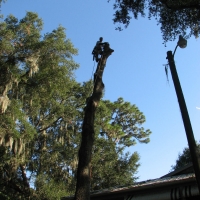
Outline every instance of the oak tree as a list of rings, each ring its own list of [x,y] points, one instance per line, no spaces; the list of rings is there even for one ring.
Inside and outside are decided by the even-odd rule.
[[[133,18],[137,19],[140,14],[143,18],[147,15],[149,19],[155,18],[157,22],[160,27],[162,35],[164,42],[176,39],[178,35],[182,35],[186,37],[194,36],[198,37],[200,33],[200,0],[175,0],[177,1],[171,0],[115,0],[113,7],[115,11],[114,16],[114,20],[113,18],[114,23],[118,23],[120,25],[115,29],[122,30],[121,24],[127,28],[130,23],[131,19]],[[110,0],[107,1],[110,2]]]
[[[30,178],[45,173],[46,167],[43,162],[47,155],[56,156],[59,154],[57,150],[50,151],[51,147],[61,142],[65,136],[63,132],[59,133],[58,129],[73,120],[73,91],[77,84],[73,76],[73,72],[78,66],[73,60],[72,56],[77,54],[77,50],[73,46],[69,39],[66,39],[65,30],[61,26],[49,33],[41,36],[42,26],[42,21],[36,13],[27,12],[26,16],[20,20],[11,15],[0,23],[0,69],[1,73],[0,82],[0,118],[1,124],[0,128],[1,162],[0,168],[1,184],[1,194],[8,194],[14,198],[19,198],[20,195],[26,198],[31,195],[30,182]],[[48,144],[49,139],[55,143]],[[29,170],[29,176],[25,173]]]

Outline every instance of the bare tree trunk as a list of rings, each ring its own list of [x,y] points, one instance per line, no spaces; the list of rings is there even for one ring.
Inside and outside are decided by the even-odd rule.
[[[94,139],[95,134],[94,129],[95,112],[98,105],[102,96],[104,85],[102,79],[103,73],[106,63],[107,59],[111,54],[114,50],[110,49],[109,45],[107,42],[104,47],[104,50],[100,60],[98,63],[97,69],[95,74],[94,75],[94,86],[92,95],[88,99],[87,104],[85,108],[85,114],[82,129],[82,138],[81,145],[79,151],[79,160],[77,174],[77,180],[75,196],[74,200],[89,200],[90,198],[90,172],[91,158]]]

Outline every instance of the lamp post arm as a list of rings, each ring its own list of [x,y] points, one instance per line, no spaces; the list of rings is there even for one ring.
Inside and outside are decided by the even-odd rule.
[[[173,53],[173,58],[175,54],[178,46],[178,44],[177,44]]]
[[[168,51],[167,53],[167,57],[169,64],[172,77],[178,100],[180,108],[183,121],[186,134],[190,151],[191,156],[194,169],[197,183],[198,184],[199,194],[200,192],[200,160],[198,157],[198,151],[197,146],[195,141],[191,124],[185,101],[181,87],[176,68],[174,60],[174,53],[172,56],[172,51]]]

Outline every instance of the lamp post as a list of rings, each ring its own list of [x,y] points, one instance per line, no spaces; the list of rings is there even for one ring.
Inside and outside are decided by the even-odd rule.
[[[167,57],[170,68],[171,73],[178,100],[184,125],[185,130],[187,138],[191,156],[194,169],[197,183],[198,184],[199,194],[200,192],[200,160],[198,157],[198,152],[196,144],[194,137],[192,128],[189,116],[186,105],[185,100],[183,94],[178,76],[175,65],[174,58],[175,53],[178,46],[181,48],[185,48],[187,45],[187,40],[186,40],[181,36],[179,36],[179,40],[173,54],[172,55],[172,51],[168,51],[167,53]]]

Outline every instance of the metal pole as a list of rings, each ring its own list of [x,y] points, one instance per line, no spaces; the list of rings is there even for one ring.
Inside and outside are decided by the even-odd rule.
[[[198,151],[197,146],[195,141],[191,124],[185,101],[181,87],[176,68],[174,60],[174,57],[171,50],[167,52],[167,57],[169,64],[172,77],[178,100],[181,112],[185,130],[187,138],[191,156],[195,173],[196,179],[198,186],[199,192],[200,194],[200,158],[198,158]]]

